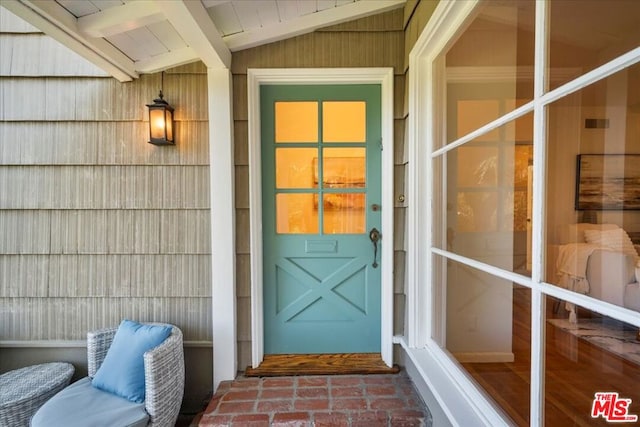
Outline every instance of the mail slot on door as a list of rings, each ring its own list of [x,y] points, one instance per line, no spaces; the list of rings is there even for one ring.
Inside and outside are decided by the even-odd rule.
[[[337,240],[305,240],[305,253],[337,253],[337,248],[338,244]]]

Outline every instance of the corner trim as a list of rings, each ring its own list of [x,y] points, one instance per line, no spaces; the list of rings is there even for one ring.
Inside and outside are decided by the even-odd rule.
[[[212,297],[211,301],[212,319],[213,362],[213,386],[215,390],[222,381],[233,380],[237,373],[237,355],[236,276],[235,190],[234,142],[233,125],[233,98],[232,75],[228,69],[207,68],[208,94],[210,187],[211,243],[211,277]]]
[[[504,420],[508,419],[499,408],[487,402],[485,397],[471,385],[471,380],[458,369],[455,364],[443,350],[436,346],[427,346],[423,348],[411,348],[403,338],[401,345],[406,369],[411,379],[417,386],[418,391],[432,413],[434,425],[471,426],[487,426],[496,427],[510,425]],[[468,400],[470,396],[474,397]]]

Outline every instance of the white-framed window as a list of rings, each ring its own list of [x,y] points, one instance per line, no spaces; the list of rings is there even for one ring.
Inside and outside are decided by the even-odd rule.
[[[450,383],[460,390],[464,400],[452,404],[466,405],[485,424],[556,425],[593,422],[592,405],[597,392],[614,392],[631,401],[629,414],[640,414],[640,362],[630,355],[640,323],[640,285],[634,274],[638,257],[640,230],[640,36],[640,3],[633,1],[550,1],[516,0],[512,1],[441,2],[410,56],[410,186],[407,348],[428,350]],[[606,410],[598,410],[595,415],[606,420]]]

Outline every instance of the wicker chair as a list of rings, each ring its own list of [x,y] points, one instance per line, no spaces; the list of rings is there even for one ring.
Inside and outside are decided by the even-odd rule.
[[[35,412],[49,399],[68,385],[74,373],[73,365],[61,362],[53,362],[20,368],[0,375],[0,426],[23,427],[28,427],[30,419]]]
[[[183,339],[181,330],[175,326],[171,325],[173,329],[171,335],[159,346],[149,351],[144,354],[145,382],[145,408],[150,418],[149,426],[163,427],[168,426],[174,427],[183,399],[185,375],[184,366]],[[112,327],[87,333],[88,369],[89,378],[93,378],[104,360],[118,327]]]
[[[64,405],[75,405],[74,393],[81,393],[85,396],[95,396],[91,382],[102,364],[119,328],[113,327],[87,333],[88,376],[71,385],[47,402],[32,418],[32,426],[74,425],[81,426],[94,423],[116,427],[120,423],[130,425],[131,419],[122,419],[122,408],[120,403],[116,403],[114,411],[110,410],[113,400],[120,401],[116,396],[104,391],[97,392],[104,394],[103,398],[88,398],[88,402],[78,410]],[[143,403],[127,402],[126,408],[131,408],[128,403],[134,406],[136,412],[134,426],[146,422],[146,426],[163,427],[173,427],[177,419],[183,398],[185,377],[184,368],[183,337],[180,329],[172,325],[166,325],[172,327],[172,332],[160,345],[145,352],[143,357],[144,365],[144,381],[145,395]],[[86,421],[85,413],[94,417],[99,416],[100,420]],[[89,387],[89,393],[85,392],[83,387]]]

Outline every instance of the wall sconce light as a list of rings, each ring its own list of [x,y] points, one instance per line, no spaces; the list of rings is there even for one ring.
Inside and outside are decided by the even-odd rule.
[[[174,125],[173,116],[174,108],[169,105],[163,98],[162,88],[158,98],[154,99],[153,104],[147,104],[149,111],[149,123],[150,139],[149,143],[157,145],[174,145]]]

